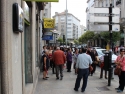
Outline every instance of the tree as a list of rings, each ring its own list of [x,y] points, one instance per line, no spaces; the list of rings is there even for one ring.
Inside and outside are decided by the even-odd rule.
[[[79,41],[75,39],[74,42],[76,45],[79,44]]]
[[[110,41],[110,32],[108,31],[104,31],[100,33],[100,36],[103,37],[106,42]],[[113,32],[112,35],[112,41],[115,42],[119,40],[120,38],[120,32]]]
[[[57,42],[58,40],[61,44],[63,41],[63,39],[62,38],[58,38]]]

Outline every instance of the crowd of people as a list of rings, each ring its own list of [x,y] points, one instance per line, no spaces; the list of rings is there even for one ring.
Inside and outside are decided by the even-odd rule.
[[[74,74],[78,74],[77,75],[76,81],[74,89],[77,92],[80,86],[80,82],[83,77],[83,84],[81,90],[81,92],[84,92],[86,88],[87,84],[87,80],[89,75],[92,77],[96,70],[96,65],[100,62],[98,58],[98,55],[95,49],[90,47],[83,48],[79,49],[78,48],[74,48],[74,51],[72,48],[56,47],[49,47],[43,46],[43,49],[41,61],[42,68],[41,68],[43,72],[43,79],[46,80],[49,78],[48,75],[48,69],[51,68],[53,74],[56,74],[56,78],[58,81],[58,79],[62,80],[64,76],[63,71],[66,67],[67,71],[67,72],[71,72],[72,64],[74,69]],[[123,51],[124,52],[125,52],[124,49],[120,49],[120,55],[117,57],[116,64],[117,65],[122,69],[121,75],[119,77],[119,87],[117,88],[116,89],[118,93],[123,91],[124,90],[125,82],[125,59]],[[103,66],[101,67],[100,78],[104,77],[103,76]],[[105,71],[105,79],[107,79],[107,71]]]

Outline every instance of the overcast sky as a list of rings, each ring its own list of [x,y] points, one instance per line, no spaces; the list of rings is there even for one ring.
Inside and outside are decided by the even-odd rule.
[[[79,19],[80,19],[80,24],[86,26],[86,14],[85,10],[86,12],[87,2],[86,4],[87,0],[67,0],[67,8],[69,13],[71,13]],[[65,9],[66,11],[66,0],[58,0],[60,1],[56,3],[52,2],[52,9],[51,16],[54,16],[55,14],[55,12],[59,12],[59,13],[64,11]]]

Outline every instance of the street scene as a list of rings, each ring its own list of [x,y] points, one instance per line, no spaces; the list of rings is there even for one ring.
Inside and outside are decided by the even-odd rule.
[[[124,94],[125,92],[124,87],[125,89],[125,10],[125,0],[0,0],[0,54],[0,94],[92,94],[117,94],[119,93]]]

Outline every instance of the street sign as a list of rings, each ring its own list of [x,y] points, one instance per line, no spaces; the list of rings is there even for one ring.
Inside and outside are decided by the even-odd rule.
[[[97,7],[99,8],[95,7],[97,8],[93,7],[91,7],[89,11],[90,14],[109,14],[109,8],[108,7],[104,8],[100,7],[101,8]],[[112,8],[112,13],[115,14],[120,14],[120,8]]]
[[[102,17],[91,15],[89,21],[90,22],[103,23],[108,23],[109,21],[109,17]],[[116,16],[112,17],[112,22],[115,23],[119,23],[120,21],[120,20],[119,16]]]
[[[92,14],[99,13],[104,13],[102,14],[106,13],[105,14],[107,13],[108,15],[109,11],[109,8],[97,8],[91,7],[89,11],[89,13],[94,13]]]
[[[45,32],[44,35],[52,35],[54,33],[50,31],[51,32]]]
[[[44,20],[44,28],[54,28],[55,26],[55,19],[46,18],[42,19]]]
[[[98,31],[96,32],[105,31],[109,31],[109,25],[99,25],[101,24],[97,25],[91,24],[89,26],[89,31]],[[119,32],[120,30],[120,25],[116,24],[112,25],[112,31],[114,31]]]

